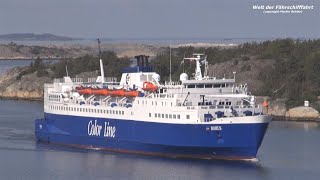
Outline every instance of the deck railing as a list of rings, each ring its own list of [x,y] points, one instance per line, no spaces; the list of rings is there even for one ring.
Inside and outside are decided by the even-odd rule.
[[[71,78],[72,82],[83,83],[94,83],[96,82],[96,78]],[[105,82],[108,83],[115,83],[117,82],[117,78],[115,77],[105,77]],[[52,81],[55,83],[65,83],[65,80],[62,78],[56,78]]]

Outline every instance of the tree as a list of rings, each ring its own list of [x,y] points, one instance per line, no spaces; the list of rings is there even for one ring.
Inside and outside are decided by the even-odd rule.
[[[34,67],[36,71],[43,69],[45,68],[43,67],[45,67],[42,59],[38,56],[35,60],[33,64],[33,68]]]

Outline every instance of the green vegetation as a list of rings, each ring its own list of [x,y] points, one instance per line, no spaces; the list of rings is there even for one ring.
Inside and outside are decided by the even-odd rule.
[[[61,78],[66,75],[66,65],[68,68],[68,72],[71,77],[84,72],[100,71],[99,66],[100,68],[98,57],[90,55],[86,55],[75,59],[66,59],[62,60],[57,63],[49,65],[45,65],[42,59],[38,57],[38,58],[31,63],[29,67],[20,72],[16,79],[20,81],[22,76],[33,73],[36,73],[38,77],[49,76],[48,71],[52,71],[51,78]],[[121,71],[124,67],[128,67],[131,63],[128,57],[122,58],[118,58],[114,52],[108,51],[106,52],[102,52],[101,57],[103,61],[105,72],[105,76],[114,77],[121,77]]]
[[[100,68],[98,57],[90,55],[85,55],[85,56],[74,59],[70,59],[62,60],[58,63],[51,65],[51,69],[54,73],[56,78],[62,78],[60,77],[66,76],[66,65],[68,68],[68,72],[71,77],[84,72],[87,72],[99,70],[99,66]],[[130,62],[129,58],[125,57],[126,58],[118,58],[116,54],[115,53],[110,51],[105,51],[107,52],[102,52],[101,57],[102,58],[105,72],[105,76],[114,77],[120,77],[122,68],[127,67],[129,66],[131,62]]]
[[[17,80],[21,80],[22,76],[36,72],[36,74],[38,77],[47,76],[48,74],[48,73],[45,68],[45,64],[44,64],[42,59],[39,57],[38,57],[33,61],[35,62],[32,62],[28,68],[20,72],[18,76],[16,78]]]
[[[203,48],[183,47],[172,49],[172,64],[173,80],[178,80],[180,75],[183,71],[183,66],[180,64],[184,56],[188,57],[192,55],[192,53],[205,53],[208,57],[209,64],[213,64],[233,60],[233,64],[237,65],[239,60],[247,61],[248,60],[277,60],[272,69],[264,69],[264,71],[259,73],[260,75],[258,78],[264,82],[264,86],[257,91],[257,95],[271,96],[273,98],[284,98],[288,99],[287,104],[288,108],[299,105],[305,100],[315,102],[318,95],[320,95],[320,40],[306,40],[280,39],[281,40],[267,41],[259,43],[254,42],[250,43],[245,43],[235,48]],[[156,71],[161,75],[162,79],[168,80],[169,72],[169,48],[165,51],[158,54],[153,62]],[[189,74],[193,73],[195,65],[194,63],[185,63],[185,71]],[[245,65],[241,67],[241,71],[251,71],[251,65]]]
[[[249,61],[259,60],[275,62],[273,68],[265,69],[259,73],[258,79],[265,83],[263,87],[254,92],[257,95],[269,96],[274,99],[279,98],[287,98],[287,109],[302,104],[303,100],[309,100],[314,107],[320,110],[320,103],[317,102],[317,98],[320,94],[320,40],[304,40],[280,39],[282,40],[267,41],[259,43],[254,42],[250,43],[245,43],[237,47],[231,48],[221,48],[215,47],[205,48],[181,47],[172,49],[172,80],[178,80],[181,73],[186,71],[189,75],[194,73],[195,62],[182,62],[184,57],[189,57],[194,53],[203,53],[207,55],[209,64],[213,64],[228,61],[232,61],[233,65],[240,65],[240,61]],[[65,67],[68,66],[69,75],[74,76],[83,72],[95,71],[99,71],[99,62],[97,56],[87,55],[74,59],[68,59],[62,60],[55,64],[47,66],[43,64],[42,60],[39,58],[32,63],[29,68],[21,72],[17,78],[18,79],[27,74],[36,72],[38,76],[47,76],[51,70],[54,77],[60,78],[66,75]],[[108,51],[102,53],[102,57],[105,69],[105,76],[120,77],[122,69],[130,65],[129,58],[118,58],[114,52]],[[161,75],[162,80],[169,80],[169,47],[157,54],[155,58],[152,62],[155,71]],[[241,72],[252,71],[251,65],[241,63]]]

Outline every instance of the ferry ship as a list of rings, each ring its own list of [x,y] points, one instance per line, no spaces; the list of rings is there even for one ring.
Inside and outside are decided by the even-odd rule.
[[[235,80],[235,71],[232,78],[221,78],[209,77],[207,71],[208,67],[207,58],[204,54],[195,54],[191,57],[183,60],[194,61],[196,65],[194,76],[189,78],[185,72],[180,75],[180,81],[161,81],[160,76],[149,67],[148,58],[141,56],[138,60],[137,66],[129,68],[123,73],[119,82],[114,78],[105,78],[102,61],[100,57],[100,67],[101,75],[93,79],[71,78],[67,76],[62,79],[55,79],[53,83],[44,85],[44,118],[35,120],[35,134],[38,141],[82,148],[106,150],[118,152],[180,158],[225,159],[241,160],[255,159],[271,119],[268,115],[263,114],[263,109],[261,105],[256,103],[256,97],[247,92],[247,85],[236,85]],[[204,63],[205,69],[202,76],[201,67]]]

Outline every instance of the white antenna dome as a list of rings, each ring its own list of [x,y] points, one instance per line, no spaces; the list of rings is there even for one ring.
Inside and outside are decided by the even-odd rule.
[[[180,81],[183,81],[188,80],[188,75],[186,73],[182,73],[180,76]]]
[[[161,79],[159,74],[155,73],[157,74],[153,74],[152,77],[156,82],[160,82],[160,78]]]

